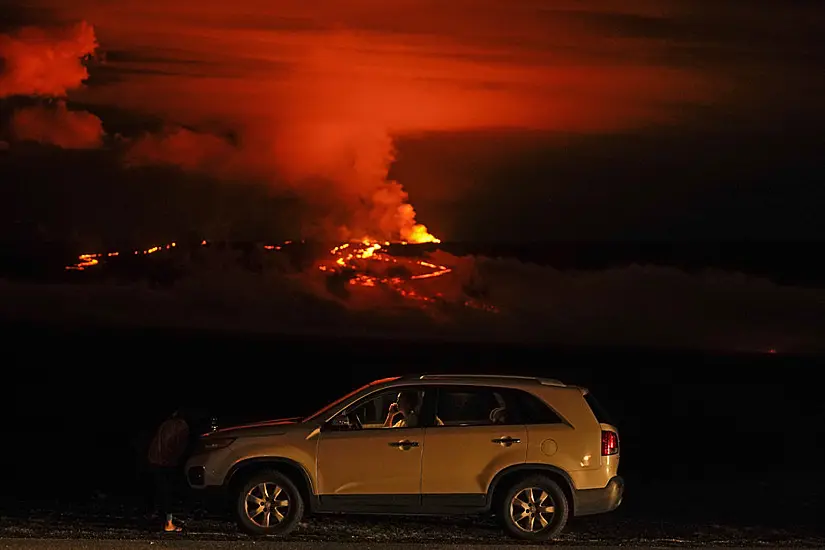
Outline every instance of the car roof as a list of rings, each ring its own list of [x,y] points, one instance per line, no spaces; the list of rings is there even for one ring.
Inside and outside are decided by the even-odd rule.
[[[505,384],[512,385],[527,384],[531,385],[535,384],[547,386],[567,387],[567,385],[556,379],[537,377],[497,374],[419,374],[405,376],[395,380],[395,382],[430,381],[440,381],[456,383],[464,382],[484,385]]]

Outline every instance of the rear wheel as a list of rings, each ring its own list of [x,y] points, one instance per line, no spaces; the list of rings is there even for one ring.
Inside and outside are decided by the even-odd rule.
[[[304,514],[304,503],[299,491],[291,480],[277,471],[264,471],[250,477],[236,492],[236,514],[240,529],[251,535],[264,536],[286,536],[296,528]]]
[[[517,482],[506,492],[499,505],[498,514],[506,531],[515,538],[531,541],[545,541],[557,537],[566,525],[569,513],[569,505],[565,494],[556,482],[544,476],[539,475],[526,478]]]

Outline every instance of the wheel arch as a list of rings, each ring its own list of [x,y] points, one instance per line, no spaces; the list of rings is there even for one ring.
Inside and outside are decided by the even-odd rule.
[[[576,506],[576,494],[572,480],[568,473],[561,469],[552,465],[533,463],[526,463],[508,467],[498,472],[491,482],[487,494],[487,508],[496,511],[498,502],[504,497],[504,493],[515,483],[522,479],[537,474],[544,475],[556,482],[564,493],[567,498],[570,510],[570,516],[574,515]]]
[[[295,484],[304,500],[305,506],[311,510],[315,508],[314,492],[311,477],[304,467],[294,460],[278,457],[256,457],[239,461],[230,468],[225,478],[224,487],[231,491],[250,477],[261,471],[274,470],[286,476]]]

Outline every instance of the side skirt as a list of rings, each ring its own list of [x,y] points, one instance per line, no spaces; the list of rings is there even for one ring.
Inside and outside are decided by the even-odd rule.
[[[411,494],[407,495],[319,495],[311,510],[316,513],[329,513],[422,515],[470,515],[483,513],[489,510],[486,495],[482,494],[440,494],[428,495]]]

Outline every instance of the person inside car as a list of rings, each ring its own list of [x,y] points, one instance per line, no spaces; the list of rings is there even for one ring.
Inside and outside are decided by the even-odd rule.
[[[388,414],[383,427],[403,428],[408,427],[412,428],[416,427],[420,427],[420,421],[419,410],[421,405],[421,401],[418,392],[413,391],[399,392],[396,402],[392,403],[389,408]],[[444,426],[443,421],[436,415],[435,420],[435,426]],[[399,416],[403,418],[395,420]]]
[[[420,425],[418,410],[420,402],[418,393],[413,391],[399,392],[396,402],[391,404],[383,426],[397,428],[414,428]]]

